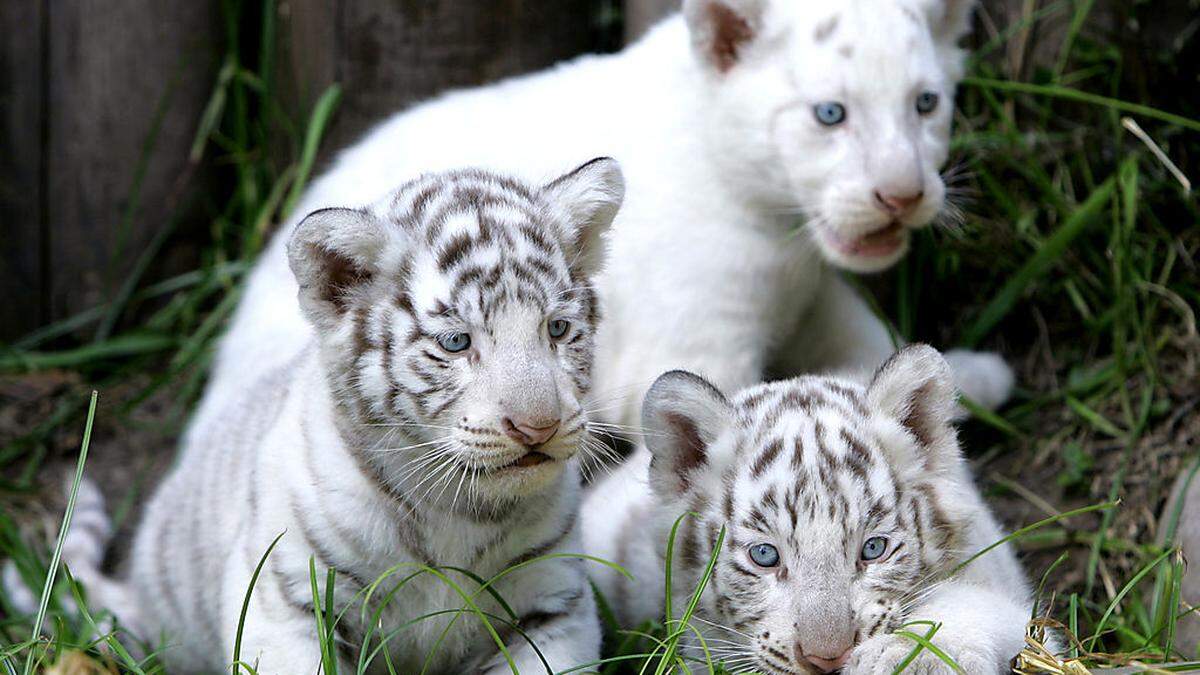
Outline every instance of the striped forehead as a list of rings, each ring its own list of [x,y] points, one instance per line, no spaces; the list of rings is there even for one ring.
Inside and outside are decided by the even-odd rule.
[[[795,520],[862,518],[877,507],[893,505],[897,497],[896,475],[870,429],[865,393],[858,387],[822,378],[800,378],[791,381],[764,385],[748,390],[734,400],[740,460],[736,479],[738,496],[749,503],[766,500],[768,506],[778,504],[777,514]]]
[[[864,389],[860,386],[829,378],[813,376],[804,376],[786,380],[764,384],[749,388],[739,393],[733,402],[742,425],[759,427],[773,425],[785,417],[821,409],[829,409],[842,413],[848,418],[867,419],[870,415]]]
[[[401,189],[393,200],[390,218],[412,232],[410,257],[407,268],[409,290],[414,309],[436,315],[451,309],[465,314],[488,315],[504,302],[515,300],[546,306],[571,284],[566,258],[550,223],[530,190],[514,180],[480,171],[467,171],[423,177]]]

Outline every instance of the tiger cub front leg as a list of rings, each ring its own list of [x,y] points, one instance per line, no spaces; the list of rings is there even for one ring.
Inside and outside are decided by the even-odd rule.
[[[949,580],[912,612],[912,619],[922,622],[905,629],[918,634],[928,634],[931,624],[938,627],[929,640],[966,673],[973,675],[1000,675],[1009,671],[1008,663],[1023,647],[1024,626],[1031,616],[1029,608],[1011,595],[961,580]],[[894,633],[873,637],[856,646],[844,671],[848,675],[889,675],[907,659],[917,645],[908,637]],[[935,654],[924,648],[903,672],[923,675],[950,675],[957,671]]]
[[[281,615],[262,606],[256,607],[252,604],[247,616],[239,660],[260,675],[307,675],[326,671],[322,666],[322,649],[314,617],[311,613],[302,612],[299,608],[288,608],[286,615]],[[343,658],[335,645],[330,645],[334,652],[332,656],[337,662],[338,673],[353,672],[353,665]],[[236,629],[228,634],[236,635]]]
[[[512,630],[506,642],[506,649],[512,664],[499,651],[477,671],[484,675],[503,675],[515,672],[525,675],[556,672],[594,662],[599,658],[598,646],[601,641],[600,628],[596,618],[597,610],[592,591],[577,566],[564,561],[561,565],[564,572],[570,575],[570,583],[562,585],[556,590],[548,589],[536,603],[517,620],[516,624],[521,632]]]

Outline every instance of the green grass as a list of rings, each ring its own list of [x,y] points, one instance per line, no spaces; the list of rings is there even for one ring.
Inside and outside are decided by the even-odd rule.
[[[1139,74],[1188,72],[1177,45],[1127,64],[1131,51],[1097,37],[1093,2],[1047,3],[997,35],[983,35],[961,92],[953,149],[967,176],[952,186],[968,214],[961,226],[924,231],[897,271],[871,283],[877,302],[904,339],[1001,350],[1022,372],[1017,400],[995,415],[980,411],[963,432],[983,483],[1013,528],[1038,521],[1037,529],[1016,529],[1031,577],[1041,579],[1042,614],[1075,636],[1068,653],[1093,666],[1195,659],[1177,648],[1182,559],[1143,524],[1166,489],[1146,455],[1161,456],[1165,465],[1200,466],[1161,434],[1178,426],[1177,411],[1199,393],[1190,365],[1200,354],[1195,329],[1200,297],[1200,207],[1177,175],[1196,178],[1200,151],[1200,107],[1188,86],[1145,86]],[[340,91],[331,88],[301,121],[282,113],[273,79],[274,6],[224,0],[228,50],[198,127],[189,162],[215,170],[223,192],[215,195],[188,181],[179,197],[179,214],[205,208],[211,234],[198,270],[149,284],[142,276],[151,257],[173,244],[175,219],[169,220],[109,302],[0,347],[0,374],[71,370],[104,393],[138,383],[109,413],[113,425],[134,425],[132,413],[142,401],[167,399],[173,412],[166,421],[177,429],[200,392],[215,337],[237,302],[240,281],[273,225],[287,216],[310,178],[324,132],[336,110]],[[45,550],[18,535],[17,509],[1,508],[0,556],[12,558],[30,587],[42,589],[38,616],[21,617],[0,593],[0,672],[24,673],[81,652],[124,672],[162,672],[155,659],[130,655],[152,652],[96,613],[57,561],[59,546]],[[717,667],[681,656],[680,645],[691,637],[689,622],[670,619],[619,632],[609,614],[604,662],[587,666],[604,673],[663,673],[685,667],[699,673]],[[95,418],[85,390],[57,398],[51,412],[25,435],[0,449],[0,499],[19,505],[54,450],[54,435]],[[455,619],[499,627],[514,618],[486,581],[459,569],[394,569],[395,583],[373,587],[391,603],[413,577],[432,575],[457,588]],[[1069,29],[1048,62],[1016,69],[1001,54],[1029,27],[1064,18]],[[331,657],[333,626],[357,600],[334,598],[327,571],[312,569],[314,625]],[[402,627],[366,639],[355,669],[389,656],[384,646]],[[937,624],[906,626],[916,653],[937,647]],[[1158,518],[1169,542],[1180,514]],[[1149,22],[1154,8],[1134,2],[1134,18]],[[695,607],[695,595],[678,601],[685,615]],[[169,113],[170,96],[158,102],[157,119]],[[1062,513],[1027,517],[1043,508],[1037,499]],[[1140,128],[1156,149],[1130,130]]]
[[[1057,588],[1053,610],[1094,651],[1166,661],[1196,656],[1175,653],[1173,639],[1180,610],[1178,558],[1155,543],[1152,532],[1128,535],[1134,509],[1156,510],[1158,503],[1138,503],[1164,494],[1173,476],[1150,475],[1133,461],[1194,391],[1194,376],[1178,365],[1196,354],[1194,310],[1200,302],[1200,278],[1191,259],[1200,244],[1196,199],[1158,155],[1193,164],[1200,141],[1195,100],[1169,91],[1153,92],[1168,109],[1125,100],[1122,53],[1111,45],[1085,40],[1080,33],[1092,3],[1075,3],[1070,35],[1053,70],[1033,69],[1033,82],[1010,80],[1002,63],[979,61],[965,84],[956,146],[967,158],[977,199],[962,230],[929,236],[906,263],[908,287],[895,295],[908,303],[893,305],[909,337],[970,346],[1002,346],[1008,354],[1028,355],[1040,340],[1057,365],[1026,370],[1022,397],[1001,414],[1020,437],[970,434],[993,447],[981,450],[1009,473],[1008,477],[1042,494],[1047,478],[1065,487],[1059,501],[1129,499],[1123,507],[1048,535],[1063,535],[1059,544],[1038,553],[1037,561],[1064,555],[1073,581]],[[1049,471],[1021,469],[1034,456],[1046,457]],[[1143,484],[1166,483],[1162,488],[1129,492],[1131,477]],[[935,301],[961,309],[953,313],[917,311],[936,305]],[[1161,151],[1151,150],[1130,128],[1142,128]],[[1074,73],[1103,74],[1080,79],[1089,86],[1064,85]]]
[[[47,566],[46,579],[44,583],[32,629],[30,644],[35,644],[40,638],[49,605],[51,594],[61,561],[62,548],[70,526],[80,482],[82,479],[93,427],[98,396],[97,392],[93,392],[89,406],[85,431],[72,487],[52,556]],[[36,650],[28,649],[23,672],[33,672]]]

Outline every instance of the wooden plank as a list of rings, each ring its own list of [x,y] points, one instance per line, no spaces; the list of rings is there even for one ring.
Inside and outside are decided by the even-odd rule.
[[[44,8],[42,0],[8,0],[0,3],[0,31],[5,37],[0,42],[0,294],[0,342],[9,341],[38,326],[43,319],[42,251],[41,132],[43,80],[42,63],[42,48]]]
[[[184,169],[199,114],[211,90],[219,23],[217,3],[188,0],[107,0],[103,3],[75,0],[52,3],[48,19],[48,127],[45,150],[47,202],[48,319],[58,319],[100,303],[118,287],[139,254],[168,218],[175,185]],[[131,205],[144,145],[157,128],[157,138],[148,156],[137,202]],[[170,90],[170,104],[159,124],[158,109]],[[121,225],[125,215],[132,207],[132,218],[127,228]]]
[[[337,15],[337,4],[328,0],[282,0],[277,7],[277,22],[276,87],[282,106],[296,121],[301,122],[322,93],[336,81]]]
[[[385,116],[448,89],[476,85],[516,74],[537,70],[578,54],[598,50],[606,44],[602,30],[597,27],[598,4],[595,0],[557,0],[553,3],[509,0],[481,3],[476,0],[408,0],[384,3],[373,0],[289,0],[281,9],[281,44],[286,53],[280,60],[291,90],[298,93],[293,109],[303,113],[324,87],[335,80],[343,85],[344,98],[325,149],[343,147]]]

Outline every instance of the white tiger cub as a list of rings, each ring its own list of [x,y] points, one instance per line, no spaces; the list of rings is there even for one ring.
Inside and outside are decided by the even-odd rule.
[[[893,632],[909,621],[928,620],[942,624],[931,640],[972,675],[1007,672],[1007,664],[1023,647],[1024,628],[1031,615],[1031,595],[1020,566],[1008,546],[999,547],[955,571],[968,557],[1003,538],[998,526],[974,486],[951,425],[955,394],[946,361],[931,347],[916,345],[902,349],[879,369],[867,387],[837,379],[809,376],[751,387],[728,399],[705,379],[679,370],[660,377],[648,392],[644,412],[645,436],[654,458],[622,467],[584,501],[583,528],[587,552],[624,565],[637,581],[597,568],[593,578],[626,625],[662,616],[665,549],[674,520],[689,510],[698,515],[682,519],[674,549],[673,590],[677,615],[697,585],[723,527],[726,536],[694,623],[719,656],[770,675],[841,672],[845,675],[890,675],[915,644]],[[951,672],[934,654],[923,652],[905,673]],[[911,630],[924,635],[930,626],[922,623]]]
[[[602,260],[602,234],[622,202],[623,178],[614,160],[597,159],[542,187],[476,169],[424,175],[365,209],[330,209],[312,213],[297,227],[288,248],[304,311],[314,327],[315,342],[289,363],[225,402],[221,418],[192,431],[177,467],[149,502],[131,554],[132,572],[124,582],[104,581],[90,568],[83,575],[94,595],[137,610],[122,619],[148,640],[166,635],[162,657],[172,669],[213,672],[229,667],[240,610],[256,564],[276,536],[284,534],[267,560],[249,605],[240,657],[263,673],[292,675],[317,672],[322,657],[314,620],[309,560],[314,557],[323,594],[325,568],[335,568],[338,608],[361,598],[363,589],[395,565],[400,570],[372,594],[371,612],[347,611],[336,628],[341,672],[354,672],[365,634],[390,635],[391,668],[403,673],[511,672],[497,645],[476,617],[447,614],[465,602],[447,584],[427,574],[408,582],[376,621],[371,618],[384,596],[417,565],[462,568],[486,580],[514,567],[491,587],[517,616],[516,621],[469,577],[445,570],[492,619],[521,673],[555,671],[597,659],[601,634],[582,560],[560,558],[520,566],[543,555],[580,550],[576,525],[580,490],[576,453],[586,428],[582,405],[590,383],[597,300],[588,280]],[[384,671],[384,658],[377,655],[369,672]],[[452,620],[457,629],[439,638]]]
[[[636,426],[643,394],[655,377],[671,368],[693,369],[728,391],[760,382],[766,373],[870,372],[894,351],[887,330],[836,270],[875,271],[889,267],[905,253],[913,230],[928,225],[943,210],[945,191],[939,169],[947,159],[955,89],[962,75],[963,52],[956,44],[967,31],[974,0],[683,0],[681,14],[666,20],[620,54],[584,57],[543,72],[439,98],[393,116],[343,153],[306,194],[301,211],[373,201],[391,187],[392,176],[470,164],[537,179],[581,156],[614,156],[628,176],[628,198],[614,225],[608,268],[597,283],[607,318],[597,334],[596,405],[600,417],[609,422]],[[310,329],[300,315],[285,252],[288,225],[257,265],[220,351],[200,419],[252,374],[287,360],[307,343]],[[1013,380],[1008,368],[997,356],[959,352],[948,355],[963,393],[991,408],[1005,401]]]

